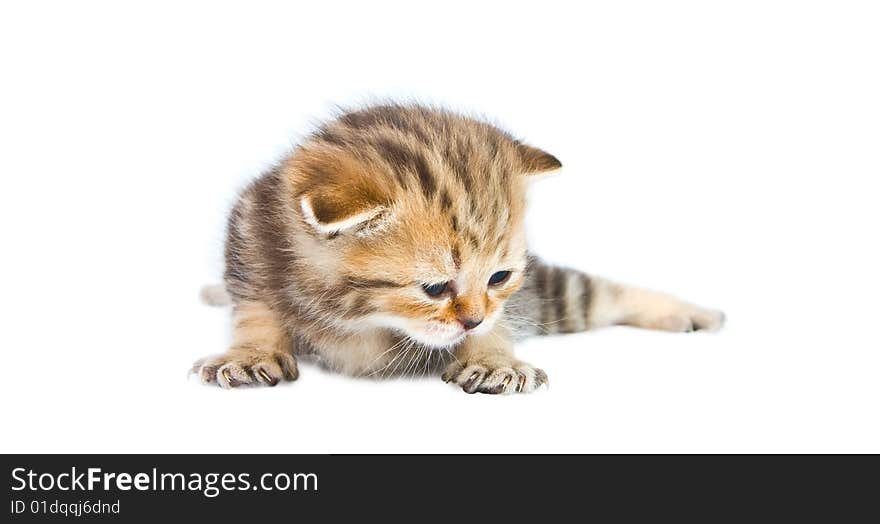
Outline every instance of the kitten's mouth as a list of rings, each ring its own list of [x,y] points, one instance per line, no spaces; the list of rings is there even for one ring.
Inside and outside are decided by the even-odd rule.
[[[444,325],[436,324],[430,324],[422,330],[414,337],[420,342],[427,345],[438,348],[447,348],[457,344],[463,340],[466,336],[465,330],[459,327],[448,327]]]

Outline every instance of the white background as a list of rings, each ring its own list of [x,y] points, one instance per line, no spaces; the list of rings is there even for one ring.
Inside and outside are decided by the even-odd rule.
[[[351,3],[228,4],[4,3],[0,11],[0,148],[2,255],[0,398],[3,406],[2,452],[880,452],[877,201],[880,164],[880,18],[873,2],[542,2]],[[224,349],[229,334],[227,312],[199,304],[199,286],[220,280],[224,219],[237,189],[278,158],[336,104],[362,103],[375,97],[412,98],[486,115],[563,160],[563,174],[532,186],[529,232],[533,249],[549,259],[627,282],[665,290],[728,313],[728,326],[719,334],[674,335],[621,328],[528,342],[518,355],[547,370],[553,387],[530,396],[467,395],[435,379],[377,382],[344,378],[303,364],[299,382],[271,389],[221,391],[185,377],[192,360]]]

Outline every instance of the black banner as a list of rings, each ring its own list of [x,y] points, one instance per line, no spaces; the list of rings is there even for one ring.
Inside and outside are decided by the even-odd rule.
[[[429,456],[211,455],[6,455],[2,457],[5,483],[7,522],[43,522],[47,520],[137,522],[171,519],[267,521],[315,518],[328,522],[355,517],[418,520],[426,516],[456,521],[513,516],[554,521],[604,515],[627,521],[632,518],[695,517],[710,522],[720,517],[788,519],[797,513],[837,521],[880,516],[875,500],[878,492],[878,456],[589,456],[433,455]]]

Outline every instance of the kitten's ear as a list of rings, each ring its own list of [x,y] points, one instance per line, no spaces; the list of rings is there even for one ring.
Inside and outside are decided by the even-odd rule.
[[[377,182],[378,177],[372,175],[369,166],[358,159],[335,152],[319,151],[299,155],[295,169],[300,179],[300,186],[305,188],[297,197],[299,207],[306,222],[321,234],[333,234],[357,229],[358,233],[366,233],[379,223],[381,216],[390,213],[391,201],[388,190],[379,186]]]
[[[338,192],[319,190],[302,194],[299,201],[303,216],[307,223],[323,234],[334,234],[355,228],[375,219],[388,210],[386,206],[361,195],[349,193],[342,188],[337,188]]]
[[[543,176],[555,173],[562,168],[562,163],[554,156],[538,148],[520,142],[517,146],[522,163],[523,173],[528,176]]]

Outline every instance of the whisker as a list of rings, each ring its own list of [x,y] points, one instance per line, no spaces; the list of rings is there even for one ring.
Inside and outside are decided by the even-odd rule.
[[[405,342],[406,342],[406,338],[402,338],[395,343],[372,360],[366,367],[367,370],[374,365],[378,360],[387,354],[400,346]],[[370,376],[382,370],[377,368],[377,370],[366,376]]]
[[[402,364],[406,357],[413,348],[416,343],[410,339],[407,339],[408,342],[403,352],[402,351],[403,358],[400,359],[393,369],[390,374],[395,375],[400,365]]]

